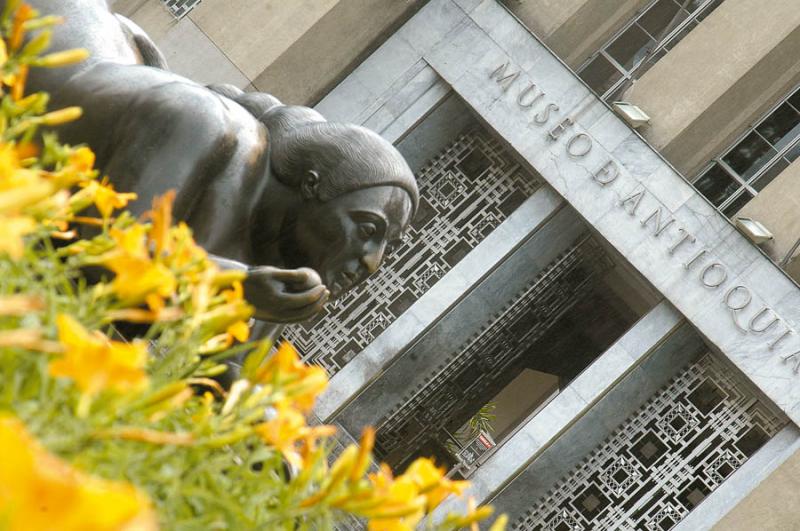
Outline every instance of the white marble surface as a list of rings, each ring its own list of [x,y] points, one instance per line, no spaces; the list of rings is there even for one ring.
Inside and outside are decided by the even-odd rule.
[[[782,343],[781,348],[771,352],[767,346],[782,333],[776,325],[765,334],[740,333],[724,303],[726,291],[741,283],[752,293],[753,301],[739,316],[745,325],[766,303],[777,305],[773,285],[785,289],[783,309],[774,306],[785,323],[800,331],[797,310],[792,307],[798,288],[703,198],[689,187],[677,172],[609,110],[585,112],[587,88],[564,65],[530,34],[523,40],[521,25],[494,1],[485,1],[467,14],[468,22],[461,22],[458,33],[430,48],[423,57],[487,124],[515,148],[588,222],[697,327],[700,332],[741,370],[796,423],[800,418],[800,378],[781,357],[800,349],[800,334]],[[522,110],[515,98],[532,81],[546,91],[546,100],[558,105],[560,111],[543,127],[531,122],[536,109]],[[567,139],[582,131],[595,139],[591,153],[579,159],[566,154]],[[657,238],[640,222],[657,207],[676,221]],[[604,187],[592,182],[590,174],[611,159],[620,169],[617,181]],[[728,277],[715,289],[706,288],[700,281],[701,271],[712,263],[719,263]],[[520,71],[520,75],[507,90],[490,78],[491,72],[508,61],[507,73]],[[564,118],[576,115],[576,124],[555,142],[546,133]],[[629,214],[619,203],[638,189],[646,192],[634,216]],[[668,248],[681,238],[680,227],[690,232],[696,240],[669,254]],[[703,247],[709,251],[688,269],[684,265]],[[718,266],[706,278],[713,283]],[[433,0],[433,6],[450,0]],[[757,282],[751,276],[758,270]]]

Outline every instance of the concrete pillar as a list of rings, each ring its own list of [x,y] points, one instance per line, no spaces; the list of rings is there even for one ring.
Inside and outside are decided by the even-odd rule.
[[[317,102],[380,45],[387,35],[392,33],[424,4],[427,0],[339,0],[297,39],[284,49],[281,54],[252,79],[255,87],[259,90],[271,93],[288,103],[312,105]],[[275,0],[271,3],[283,5],[294,3],[283,0]],[[318,0],[310,0],[304,3],[316,4]],[[218,0],[217,3],[229,3],[229,0]]]
[[[794,0],[777,0],[766,3],[760,0],[726,0],[662,59],[631,87],[623,99],[639,106],[652,118],[651,126],[642,130],[645,137],[685,175],[692,176],[709,160],[727,146],[753,121],[800,80],[800,13]]]
[[[788,167],[755,197],[738,212],[736,217],[745,217],[754,219],[762,223],[776,237],[773,241],[762,245],[762,249],[769,254],[771,258],[779,262],[784,258],[794,244],[800,237],[800,158]],[[797,280],[800,276],[800,263],[794,263],[787,271]]]
[[[423,5],[426,0],[292,0],[263,0],[256,2],[232,2],[228,0],[206,0],[179,21],[175,20],[158,0],[137,0],[129,2],[118,0],[111,5],[116,11],[129,17],[147,31],[164,52],[173,71],[203,83],[230,83],[245,89],[265,91],[275,95],[286,103],[313,105],[381,42],[383,36],[391,32]]]
[[[622,26],[634,16],[637,11],[647,5],[651,0],[575,0],[567,2],[560,0],[542,0],[536,1],[514,0],[503,0],[508,8],[531,30],[552,49],[569,65],[574,68],[578,67],[595,52]]]

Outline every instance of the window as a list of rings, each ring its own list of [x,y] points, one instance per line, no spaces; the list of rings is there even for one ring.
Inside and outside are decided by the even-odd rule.
[[[745,204],[762,190],[800,155],[800,87],[796,87],[787,98],[783,99],[758,122],[741,136],[733,146],[711,162],[694,181],[694,186],[729,218],[742,208]]]
[[[188,14],[195,7],[200,4],[201,0],[162,0],[162,2],[168,9],[173,16],[178,19],[182,18]]]
[[[578,75],[604,100],[611,101],[618,98],[630,85],[636,79],[640,77],[718,6],[723,0],[654,0],[582,66],[578,70]]]

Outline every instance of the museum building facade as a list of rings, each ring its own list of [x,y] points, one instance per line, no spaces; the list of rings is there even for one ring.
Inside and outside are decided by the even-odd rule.
[[[770,2],[767,10],[754,0],[643,0],[552,2],[477,0],[432,0],[393,16],[406,22],[371,39],[373,51],[352,70],[339,70],[315,107],[330,120],[353,122],[374,129],[397,146],[418,176],[421,204],[403,243],[391,252],[380,271],[313,320],[285,332],[309,361],[325,366],[333,379],[314,411],[321,422],[336,424],[344,437],[357,438],[365,425],[377,427],[376,455],[398,470],[418,455],[433,456],[455,476],[470,479],[474,498],[509,514],[512,530],[681,529],[790,529],[800,524],[791,475],[800,469],[800,289],[794,279],[800,228],[798,172],[800,149],[800,15],[790,1]],[[449,499],[439,511],[441,515],[459,502]]]

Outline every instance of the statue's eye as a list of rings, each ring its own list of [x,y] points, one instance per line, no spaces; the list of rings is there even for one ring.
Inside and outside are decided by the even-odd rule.
[[[359,233],[362,238],[371,238],[377,231],[377,227],[372,223],[361,223],[359,226]]]

